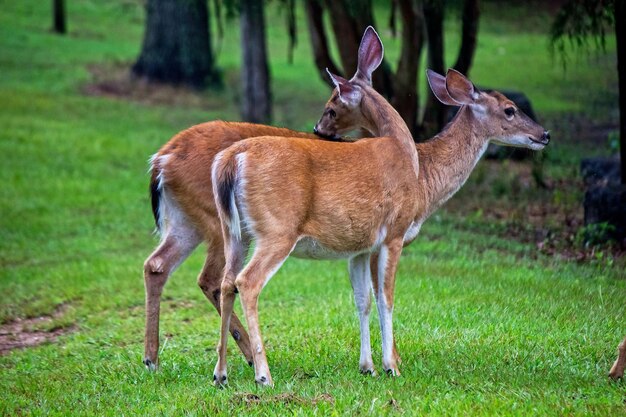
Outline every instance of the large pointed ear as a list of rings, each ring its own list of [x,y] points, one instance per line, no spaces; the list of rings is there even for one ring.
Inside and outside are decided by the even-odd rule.
[[[442,103],[446,105],[453,106],[458,106],[462,104],[457,102],[451,98],[446,87],[446,77],[443,76],[427,68],[427,79],[431,89],[435,97]]]
[[[340,100],[346,104],[351,105],[357,105],[360,98],[360,90],[349,81],[342,77],[331,73],[326,67],[326,71],[338,91]]]
[[[376,70],[383,60],[384,48],[382,43],[377,33],[372,26],[368,26],[365,31],[361,41],[358,53],[358,64],[357,71],[354,77],[362,80],[371,85],[372,82],[371,77],[374,70]]]
[[[479,94],[472,82],[467,79],[464,75],[451,68],[447,70],[446,79],[446,88],[448,93],[452,99],[463,105],[468,105],[475,104],[475,100],[478,98]]]

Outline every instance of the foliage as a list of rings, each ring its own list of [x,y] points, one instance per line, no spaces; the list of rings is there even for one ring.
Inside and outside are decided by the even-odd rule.
[[[614,25],[614,0],[568,0],[562,7],[557,14],[552,25],[550,34],[552,50],[560,55],[565,66],[568,56],[568,45],[578,50],[589,51],[590,40],[595,42],[595,46],[602,50],[606,50],[606,31]]]

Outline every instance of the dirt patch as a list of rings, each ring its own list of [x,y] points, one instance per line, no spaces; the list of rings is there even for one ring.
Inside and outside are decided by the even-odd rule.
[[[247,405],[264,404],[273,404],[277,403],[286,404],[309,405],[315,405],[321,402],[327,402],[334,405],[334,397],[328,393],[324,393],[312,398],[302,397],[292,393],[286,393],[270,396],[261,396],[251,393],[236,393],[233,398],[234,402],[249,404]]]
[[[86,67],[92,76],[92,81],[81,87],[82,94],[93,96],[101,96],[138,102],[150,105],[161,105],[207,109],[220,109],[225,106],[224,91],[200,91],[184,86],[175,86],[154,82],[149,82],[142,78],[132,76],[130,63],[106,64],[93,64]]]
[[[50,315],[45,315],[37,317],[24,319],[19,319],[0,325],[0,355],[4,355],[15,349],[19,349],[36,346],[44,343],[53,341],[60,336],[73,331],[76,326],[53,327],[46,330],[41,329],[48,326],[56,319],[61,318],[67,309],[67,304],[62,304],[56,308],[54,312]]]

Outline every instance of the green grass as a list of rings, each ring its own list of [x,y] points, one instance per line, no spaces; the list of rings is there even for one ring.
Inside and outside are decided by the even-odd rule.
[[[230,90],[210,93],[207,107],[153,105],[81,95],[81,87],[90,80],[87,64],[130,63],[140,50],[143,14],[138,1],[69,1],[69,35],[62,38],[49,33],[50,10],[35,0],[0,1],[0,150],[2,155],[0,213],[0,322],[52,313],[59,304],[67,304],[66,312],[49,326],[77,325],[77,330],[53,343],[0,356],[0,415],[249,415],[295,414],[340,415],[368,414],[503,415],[618,415],[626,412],[624,383],[607,383],[606,375],[625,329],[625,271],[608,260],[579,264],[541,256],[529,245],[513,240],[469,217],[455,217],[443,210],[425,225],[421,236],[404,254],[398,275],[395,327],[402,361],[400,378],[362,376],[358,372],[358,329],[345,262],[312,262],[289,260],[261,295],[260,319],[276,387],[264,390],[253,385],[253,373],[230,341],[230,386],[222,391],[211,386],[219,321],[194,281],[203,261],[200,249],[179,269],[165,289],[161,323],[162,347],[160,372],[147,373],[143,366],[143,261],[156,244],[147,195],[147,158],[177,130],[212,118],[237,119],[237,109]],[[497,9],[487,4],[473,76],[477,84],[525,90],[541,115],[584,110],[593,113],[583,98],[609,96],[592,102],[601,105],[614,96],[614,56],[601,53],[595,62],[580,61],[564,74],[552,64],[543,32],[548,16],[531,19],[533,31],[520,24],[511,30],[499,23]],[[303,21],[293,67],[286,64],[286,43],[280,15],[272,12],[269,32],[277,123],[307,130],[317,118],[328,93],[312,66]],[[228,32],[219,60],[232,86],[239,59],[235,34]],[[573,146],[568,157],[554,158],[554,172],[569,173],[580,155]],[[372,327],[375,362],[380,371],[380,342],[374,313]],[[381,30],[390,57],[397,53],[397,43]],[[450,34],[448,52],[451,58],[458,40]],[[386,20],[386,11],[380,10],[379,23]]]

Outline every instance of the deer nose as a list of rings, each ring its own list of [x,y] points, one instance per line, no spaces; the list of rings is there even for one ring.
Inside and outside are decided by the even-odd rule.
[[[544,131],[542,135],[542,140],[544,140],[547,144],[550,140],[550,135],[549,131]]]
[[[319,135],[319,131],[318,130],[317,124],[316,124],[313,129],[313,133],[317,135]]]

